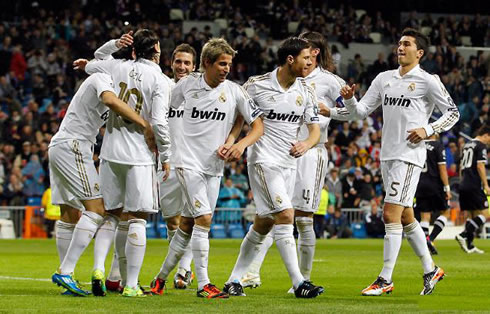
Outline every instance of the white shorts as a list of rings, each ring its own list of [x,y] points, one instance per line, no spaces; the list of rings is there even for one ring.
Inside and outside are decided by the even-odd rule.
[[[50,178],[52,190],[52,203],[58,205],[67,205],[83,211],[84,208],[80,200],[89,200],[102,198],[101,186],[99,176],[96,170],[93,159],[93,146],[91,142],[83,140],[78,140],[74,139],[51,146],[48,151],[49,157]]]
[[[124,208],[124,212],[142,212],[153,213],[158,212],[158,184],[154,165],[128,165],[102,160],[100,166],[100,173],[102,184],[102,190],[106,210],[112,210],[120,208]]]
[[[286,209],[293,208],[291,201],[294,189],[296,170],[292,168],[286,168],[271,164],[256,163],[258,164],[248,164],[248,171],[250,183],[256,207],[257,214],[262,217],[271,215],[271,214],[280,212]]]
[[[314,147],[306,152],[306,154],[297,160],[296,178],[294,192],[292,202],[294,209],[312,213],[317,212],[322,190],[327,172],[328,162],[328,153],[324,147]]]
[[[179,181],[187,204],[182,213],[182,217],[195,218],[208,214],[213,214],[215,209],[219,192],[221,180],[221,176],[212,176],[195,170],[183,168],[176,168],[175,170]]]
[[[406,207],[413,207],[413,201],[418,183],[422,168],[416,165],[404,161],[396,160],[381,161],[381,168],[384,186],[386,193],[384,200],[385,203],[389,203],[399,205]]]
[[[177,177],[176,169],[171,169],[170,174],[166,181],[163,181],[163,171],[159,170],[157,173],[158,181],[160,184],[159,190],[160,208],[164,219],[181,215],[185,205],[185,200],[182,191],[181,185]]]

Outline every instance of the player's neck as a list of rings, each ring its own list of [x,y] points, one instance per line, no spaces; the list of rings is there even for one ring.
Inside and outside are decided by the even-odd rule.
[[[296,79],[296,76],[286,67],[288,66],[280,66],[277,72],[277,79],[281,87],[283,87],[286,91],[292,85],[293,85]]]
[[[400,65],[399,75],[403,76],[407,73],[411,71],[412,69],[418,65],[418,63],[411,63],[413,64],[405,65]]]
[[[214,88],[215,88],[220,84],[219,80],[214,80],[214,81],[210,79],[209,79],[207,74],[205,71],[204,75],[204,79],[206,83],[207,83],[209,87]]]

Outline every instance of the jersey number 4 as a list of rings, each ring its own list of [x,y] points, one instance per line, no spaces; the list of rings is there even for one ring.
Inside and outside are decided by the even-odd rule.
[[[127,89],[127,83],[123,82],[120,82],[119,84],[120,90],[120,94],[119,92],[118,98],[129,105],[128,102],[131,95],[135,95],[136,97],[136,104],[134,110],[137,114],[140,114],[143,104],[143,98],[142,93],[136,88]],[[125,119],[123,120],[127,123],[131,123],[131,122]]]

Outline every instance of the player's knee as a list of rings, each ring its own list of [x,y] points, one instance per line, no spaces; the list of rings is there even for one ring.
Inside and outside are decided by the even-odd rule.
[[[275,224],[293,224],[294,220],[294,213],[293,209],[286,209],[274,215],[274,218]]]
[[[203,227],[210,228],[212,220],[212,216],[211,214],[207,214],[205,215],[200,216],[196,218],[195,219],[195,224],[199,225]]]
[[[194,218],[182,217],[180,221],[179,228],[180,229],[185,232],[191,235],[194,224]]]
[[[180,221],[180,217],[176,216],[174,217],[170,217],[165,219],[166,224],[168,229],[171,230],[177,230],[178,226],[179,228]]]

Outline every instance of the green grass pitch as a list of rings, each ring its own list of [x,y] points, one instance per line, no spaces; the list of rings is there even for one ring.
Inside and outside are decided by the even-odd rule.
[[[188,291],[169,288],[166,295],[135,299],[124,298],[116,294],[110,294],[104,298],[90,296],[85,298],[60,296],[60,289],[47,280],[59,265],[54,240],[0,240],[0,312],[40,312],[44,313],[69,312],[143,313],[147,312],[182,313],[351,313],[448,312],[474,311],[479,312],[490,311],[490,253],[480,255],[465,255],[454,240],[438,241],[437,246],[441,254],[435,257],[436,263],[445,269],[447,277],[438,284],[432,296],[419,296],[422,286],[422,270],[419,259],[413,253],[408,243],[404,240],[393,277],[395,288],[393,294],[379,297],[362,297],[359,292],[375,279],[382,267],[382,240],[322,240],[318,241],[312,277],[315,283],[325,286],[325,293],[314,300],[297,299],[286,293],[291,284],[276,248],[272,247],[267,256],[262,271],[262,287],[252,290],[246,289],[247,297],[237,297],[226,300],[207,300],[196,297],[195,282]],[[209,271],[211,280],[220,288],[231,272],[239,250],[240,240],[211,240]],[[158,271],[167,251],[168,245],[166,240],[149,240],[140,279],[143,286],[147,286]],[[93,249],[92,244],[85,252],[77,266],[76,277],[83,282],[90,281]],[[476,245],[485,251],[490,252],[490,241],[477,240]],[[107,271],[110,266],[110,257],[106,263]]]

